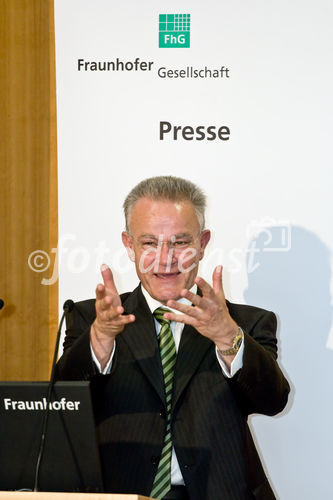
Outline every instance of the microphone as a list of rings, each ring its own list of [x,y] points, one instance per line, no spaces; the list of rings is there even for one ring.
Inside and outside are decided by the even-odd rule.
[[[4,306],[4,302],[1,298],[0,301],[0,311]]]
[[[44,451],[48,420],[50,409],[50,403],[52,394],[52,390],[55,382],[55,370],[57,359],[62,326],[65,318],[65,314],[70,312],[74,309],[75,305],[72,299],[67,299],[63,305],[63,312],[58,328],[55,346],[53,359],[50,379],[48,387],[46,408],[43,419],[41,439],[35,472],[35,476],[34,491],[38,491],[38,486],[40,467],[42,460]]]
[[[63,307],[63,313],[60,322],[57,334],[52,365],[51,374],[50,380],[49,391],[51,391],[54,384],[55,372],[55,368],[57,360],[60,339],[62,326],[63,322],[65,318],[65,314],[70,312],[74,309],[75,305],[73,301],[74,300],[69,299],[64,302]]]

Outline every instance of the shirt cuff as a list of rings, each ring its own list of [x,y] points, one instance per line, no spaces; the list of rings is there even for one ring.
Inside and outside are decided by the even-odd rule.
[[[114,356],[116,344],[116,342],[115,340],[112,352],[104,370],[101,369],[101,366],[99,361],[96,356],[92,347],[91,343],[90,342],[90,347],[92,358],[97,367],[98,371],[102,374],[109,374],[111,371],[113,358]]]
[[[242,342],[242,343],[236,355],[231,363],[230,371],[226,363],[224,362],[223,358],[219,352],[217,346],[216,349],[216,353],[217,359],[221,367],[224,374],[227,378],[231,378],[242,368],[243,364],[244,341],[244,338]]]

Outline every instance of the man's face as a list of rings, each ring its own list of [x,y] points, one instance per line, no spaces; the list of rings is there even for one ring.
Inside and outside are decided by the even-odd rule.
[[[204,254],[204,250],[210,238],[210,231],[206,230],[200,233],[200,227],[194,207],[190,201],[173,202],[165,201],[155,201],[148,198],[141,198],[134,204],[130,218],[130,233],[123,232],[122,239],[131,257],[135,262],[137,274],[144,287],[151,296],[162,303],[166,303],[170,299],[179,300],[181,289],[190,289],[193,285],[198,269],[198,265]]]

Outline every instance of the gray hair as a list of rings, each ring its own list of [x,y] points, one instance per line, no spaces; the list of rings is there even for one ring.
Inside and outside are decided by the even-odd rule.
[[[205,224],[205,217],[206,197],[202,190],[193,183],[185,179],[173,176],[158,176],[143,180],[133,188],[126,198],[123,205],[127,232],[129,232],[129,219],[134,205],[140,198],[148,198],[157,201],[170,201],[175,202],[184,201],[188,201],[192,203],[196,212],[200,226],[201,232],[204,228]]]

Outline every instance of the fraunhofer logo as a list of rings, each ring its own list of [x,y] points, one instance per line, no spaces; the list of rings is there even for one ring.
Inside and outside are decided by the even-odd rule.
[[[190,48],[190,14],[159,14],[159,48]]]

